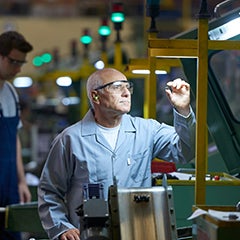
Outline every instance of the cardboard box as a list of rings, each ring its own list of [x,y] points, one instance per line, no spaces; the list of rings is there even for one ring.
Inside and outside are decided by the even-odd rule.
[[[226,206],[195,206],[194,205],[193,210],[200,209],[207,211],[210,209],[222,212],[226,212],[226,220],[221,220],[208,214],[206,214],[199,216],[193,220],[193,239],[196,240],[235,240],[240,239],[240,219],[231,219],[228,217],[230,212],[236,212],[236,207]]]

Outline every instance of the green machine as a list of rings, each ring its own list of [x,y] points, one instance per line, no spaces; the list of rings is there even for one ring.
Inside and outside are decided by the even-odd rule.
[[[236,206],[240,199],[240,106],[239,102],[240,82],[240,31],[239,27],[240,21],[240,7],[215,18],[209,22],[208,29],[208,39],[220,41],[227,40],[228,44],[222,46],[217,50],[208,49],[208,85],[207,116],[208,138],[208,157],[206,183],[206,205],[227,205]],[[186,171],[193,174],[191,180],[168,180],[168,184],[173,186],[174,192],[174,198],[177,222],[178,227],[190,225],[191,223],[186,219],[191,215],[194,202],[194,160],[193,163]],[[192,100],[196,99],[197,87],[197,58],[181,58],[182,67],[187,80],[191,84],[192,92]],[[198,39],[198,28],[182,33],[174,37],[174,39]]]

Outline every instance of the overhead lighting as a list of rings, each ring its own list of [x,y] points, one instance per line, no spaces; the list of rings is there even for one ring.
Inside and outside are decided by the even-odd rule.
[[[238,17],[214,29],[209,31],[208,33],[209,35],[209,39],[212,40],[227,40],[235,36],[240,34],[240,27],[239,29],[240,21],[240,17]]]
[[[72,83],[72,79],[68,76],[63,76],[65,77],[61,77],[57,78],[56,82],[58,86],[65,87],[67,87],[71,85]]]
[[[163,75],[167,74],[167,71],[163,70],[155,70],[155,74],[158,75]]]
[[[18,77],[14,79],[13,84],[15,87],[20,88],[24,88],[32,86],[33,81],[32,80],[30,77]]]
[[[135,69],[137,70],[132,70],[132,73],[135,74],[150,74],[150,70],[144,69]]]
[[[131,73],[136,74],[150,74],[150,70],[144,69],[136,69],[131,71],[133,72]],[[155,74],[159,75],[160,74],[167,74],[167,71],[163,70],[155,70]]]
[[[80,98],[78,97],[66,97],[64,98],[63,98],[61,102],[62,102],[62,104],[66,106],[71,105],[75,105],[80,103]]]
[[[94,67],[99,70],[99,69],[103,69],[105,66],[104,62],[101,60],[95,62]]]

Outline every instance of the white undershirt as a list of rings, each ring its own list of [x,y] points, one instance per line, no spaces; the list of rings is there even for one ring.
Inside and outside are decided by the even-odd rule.
[[[3,116],[6,117],[12,117],[16,116],[16,101],[13,95],[14,93],[17,100],[18,102],[19,100],[19,99],[16,91],[12,85],[8,82],[6,80],[2,87],[0,87],[0,107],[2,110]],[[18,124],[18,128],[22,127],[22,124],[21,119]],[[13,90],[13,94],[9,88],[9,87]],[[8,85],[10,86],[7,86]],[[20,112],[19,113],[20,115]]]
[[[17,94],[14,88],[7,82],[5,82],[0,90],[0,102],[1,106],[0,106],[3,112],[3,115],[6,117],[12,117],[16,116],[16,103],[13,94],[10,89],[10,87],[11,87],[17,99],[18,99]],[[8,85],[10,86],[7,86]]]
[[[116,126],[118,127],[110,128],[104,127],[98,124],[97,125],[100,131],[108,142],[112,148],[113,149],[115,149],[116,144],[118,136],[118,132],[119,132],[120,125]]]

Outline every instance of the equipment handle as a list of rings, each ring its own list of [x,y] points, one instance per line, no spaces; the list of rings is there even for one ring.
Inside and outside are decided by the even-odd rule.
[[[214,16],[217,18],[221,17],[220,9],[224,8],[230,5],[232,2],[237,1],[239,0],[226,0],[216,5],[216,7],[214,9]]]

